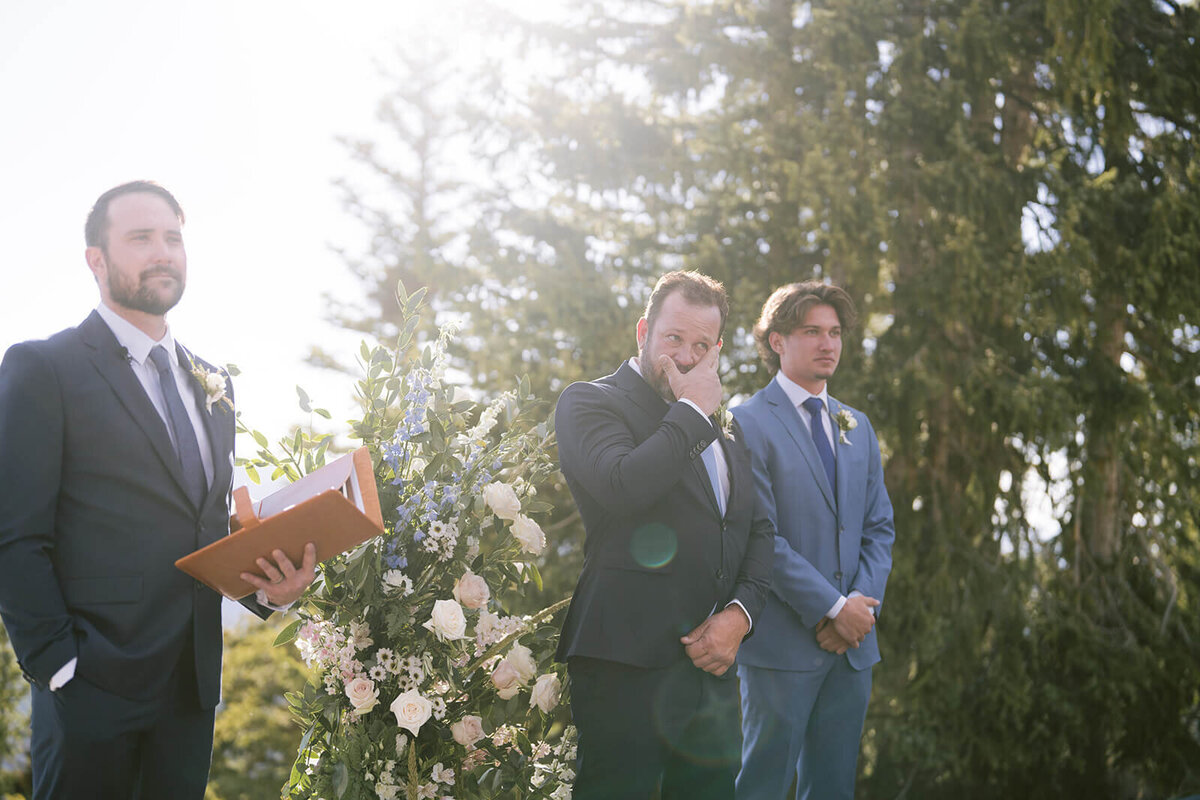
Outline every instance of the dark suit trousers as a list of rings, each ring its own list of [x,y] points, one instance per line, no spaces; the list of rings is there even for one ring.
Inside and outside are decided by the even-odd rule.
[[[592,658],[572,657],[568,663],[571,686],[571,712],[579,734],[574,800],[645,800],[656,796],[666,800],[732,800],[740,757],[739,699],[735,680],[718,678],[695,668],[687,658],[663,669],[644,669]]]
[[[32,699],[33,800],[159,800],[201,800],[205,792],[212,749],[214,710],[199,707],[192,647],[186,647],[162,695],[148,700],[129,700],[100,689],[78,674],[66,685],[55,692],[34,687]]]

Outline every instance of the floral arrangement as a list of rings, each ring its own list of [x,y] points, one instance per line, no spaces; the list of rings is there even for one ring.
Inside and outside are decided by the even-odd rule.
[[[563,668],[551,662],[557,633],[551,619],[566,600],[531,615],[508,614],[505,602],[542,583],[536,560],[546,547],[545,535],[533,516],[550,509],[536,499],[536,486],[554,470],[546,451],[551,439],[545,409],[535,409],[525,381],[484,406],[465,397],[445,379],[447,346],[455,331],[444,328],[413,365],[401,364],[417,324],[422,291],[409,296],[398,290],[405,321],[397,348],[362,346],[364,377],[357,385],[365,415],[353,430],[373,452],[386,532],[353,551],[321,564],[316,581],[298,605],[298,619],[282,631],[276,644],[295,643],[317,678],[287,699],[304,732],[284,797],[363,800],[438,798],[569,798],[575,757],[574,730],[562,723]],[[299,432],[275,456],[258,433],[259,457],[245,460],[250,469],[267,466],[293,478],[322,464],[329,437]]]

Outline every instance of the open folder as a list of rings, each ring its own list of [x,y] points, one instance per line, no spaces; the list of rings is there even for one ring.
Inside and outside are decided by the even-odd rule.
[[[262,575],[255,559],[265,557],[273,563],[272,552],[279,548],[297,565],[301,564],[306,543],[314,542],[318,563],[350,549],[383,532],[383,524],[370,454],[365,446],[318,469],[256,503],[251,502],[247,488],[241,486],[233,491],[235,513],[231,518],[231,534],[176,561],[177,567],[230,599],[237,600],[254,592],[255,588],[241,579],[241,572]]]

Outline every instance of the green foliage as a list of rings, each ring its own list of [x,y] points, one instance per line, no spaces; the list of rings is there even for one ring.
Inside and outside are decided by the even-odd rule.
[[[22,677],[5,628],[0,624],[0,797],[11,797],[15,800],[22,793],[27,794],[31,792],[31,775],[28,758],[29,736],[29,687]]]
[[[312,678],[294,648],[279,648],[271,646],[280,630],[281,620],[272,617],[276,624],[251,622],[225,631],[222,702],[216,717],[212,766],[206,800],[261,800],[279,796],[288,778],[301,735],[292,718],[284,695]]]
[[[560,718],[561,669],[549,667],[556,640],[553,617],[565,600],[529,616],[513,612],[514,601],[526,595],[529,583],[540,590],[544,532],[528,515],[546,510],[535,489],[552,469],[545,447],[553,440],[526,379],[485,406],[468,399],[444,377],[452,331],[447,328],[413,360],[406,360],[425,291],[408,295],[400,284],[398,297],[403,315],[396,347],[363,345],[357,390],[364,416],[352,428],[373,454],[386,533],[350,552],[322,563],[315,583],[298,606],[300,619],[277,633],[277,644],[295,643],[314,672],[302,688],[287,697],[303,733],[285,791],[288,797],[390,798],[449,793],[461,798],[547,798],[570,773],[570,742]],[[281,470],[309,468],[309,453],[327,444],[299,433],[282,443],[282,457],[263,450],[254,462]]]
[[[733,296],[722,361],[730,394],[754,391],[765,382],[747,334],[769,290],[808,276],[836,280],[858,300],[863,324],[850,334],[832,392],[871,414],[883,447],[898,533],[861,769],[860,794],[867,797],[1163,797],[1200,791],[1200,488],[1200,269],[1197,52],[1200,12],[1194,4],[1140,0],[1000,2],[993,0],[668,2],[599,1],[573,4],[563,25],[524,26],[490,16],[484,24],[513,31],[522,48],[560,57],[527,85],[495,85],[434,113],[459,117],[494,149],[481,159],[474,225],[461,228],[466,247],[431,250],[446,268],[428,282],[439,309],[465,319],[464,347],[451,353],[477,386],[493,391],[524,364],[539,394],[551,397],[571,380],[605,374],[633,351],[632,325],[655,277],[669,267],[692,266],[723,280]],[[574,581],[582,536],[567,493],[546,491],[566,556],[543,570],[548,583]],[[371,232],[376,253],[417,244],[391,219]]]

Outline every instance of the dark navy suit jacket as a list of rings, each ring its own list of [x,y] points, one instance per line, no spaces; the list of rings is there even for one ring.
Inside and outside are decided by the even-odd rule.
[[[184,488],[181,468],[164,422],[151,403],[108,326],[95,311],[77,328],[65,330],[46,340],[12,345],[0,366],[0,611],[21,667],[30,680],[42,686],[72,658],[78,658],[76,673],[104,690],[132,699],[152,698],[167,683],[190,636],[202,708],[215,707],[220,695],[221,631],[220,597],[173,566],[176,559],[229,534],[228,509],[235,425],[232,411],[219,405],[203,415],[213,453],[214,479],[201,508],[194,507]],[[250,602],[251,610],[264,617],[271,612]]]
[[[562,394],[556,407],[556,430],[561,468],[581,514],[586,530],[584,566],[562,631],[557,659],[584,656],[648,668],[669,666],[687,657],[679,640],[716,610],[737,599],[756,622],[766,602],[773,554],[774,530],[758,503],[748,452],[735,431],[733,439],[720,436],[730,475],[730,495],[722,518],[700,453],[719,436],[716,427],[684,403],[666,404],[627,363],[614,374],[593,382],[572,384]]]

